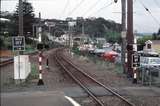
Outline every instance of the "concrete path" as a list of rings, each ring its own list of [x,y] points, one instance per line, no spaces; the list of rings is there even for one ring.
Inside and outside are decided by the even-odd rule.
[[[68,88],[64,88],[63,90],[57,91],[37,91],[19,92],[5,93],[1,93],[1,106],[80,106],[77,102],[72,99],[71,97],[87,97],[88,95],[79,87],[72,87]],[[114,90],[124,96],[144,96],[148,97],[153,96],[160,97],[160,89],[155,87],[124,87],[120,88],[115,88]],[[106,92],[103,88],[99,87],[93,87],[89,88],[94,92],[95,95],[100,96],[109,96],[113,95],[109,92]]]
[[[63,92],[53,91],[37,91],[35,92],[22,92],[6,93],[2,93],[1,96],[1,106],[74,106],[72,102],[73,102],[72,98],[66,97]],[[77,106],[79,106],[78,104]]]

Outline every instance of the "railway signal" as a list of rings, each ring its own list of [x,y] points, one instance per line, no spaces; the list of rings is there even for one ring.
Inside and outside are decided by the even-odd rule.
[[[140,65],[140,55],[137,54],[137,53],[133,53],[135,54],[132,54],[132,61],[133,75],[133,83],[137,83],[137,67],[141,66]]]
[[[140,55],[136,54],[132,54],[132,68],[136,68],[140,66]]]

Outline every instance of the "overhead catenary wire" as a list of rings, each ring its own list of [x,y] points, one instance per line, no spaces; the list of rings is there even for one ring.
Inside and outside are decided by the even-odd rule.
[[[63,15],[64,15],[69,4],[69,0],[67,0],[63,10],[62,9],[61,17],[61,19]]]
[[[82,16],[86,15],[86,14],[94,8],[100,1],[101,0],[97,0],[94,4],[89,7],[86,12],[84,12]]]
[[[88,16],[90,16],[101,11],[102,10],[112,5],[113,4],[115,3],[113,2],[110,3],[102,7],[93,13]]]
[[[159,9],[160,7],[160,3],[157,2],[157,0],[153,0],[155,4],[156,4]]]
[[[139,0],[139,1],[143,7],[146,11],[147,12],[148,12],[156,23],[160,26],[160,22],[154,17],[152,13],[149,9],[149,8],[146,7],[143,2]]]
[[[77,10],[80,6],[85,0],[81,0],[72,10],[68,13],[68,16],[73,14],[75,10]]]

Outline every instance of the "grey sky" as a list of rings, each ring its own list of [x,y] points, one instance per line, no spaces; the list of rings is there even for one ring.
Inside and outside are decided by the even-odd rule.
[[[119,23],[121,22],[121,13],[120,15],[121,9],[121,0],[118,0],[118,2],[117,4],[113,4],[105,8],[102,7],[104,7],[114,1],[112,0],[28,0],[32,5],[34,8],[34,9],[36,16],[38,16],[38,12],[41,12],[42,16],[42,18],[49,18],[64,19],[67,17],[73,17],[75,18],[80,16],[87,17],[104,17],[102,18],[113,20]],[[134,0],[134,30],[136,30],[139,32],[157,32],[160,27],[160,0]],[[18,0],[2,0],[1,3],[1,10],[4,11],[11,11],[11,12],[15,11],[15,8],[18,2]],[[141,2],[150,10],[153,16],[153,17],[146,11],[142,5]],[[77,7],[76,6],[81,3],[82,4]],[[100,8],[104,8],[100,10],[99,11]],[[152,18],[156,18],[156,20]],[[155,21],[157,20],[158,22]],[[67,3],[67,7],[66,5]]]

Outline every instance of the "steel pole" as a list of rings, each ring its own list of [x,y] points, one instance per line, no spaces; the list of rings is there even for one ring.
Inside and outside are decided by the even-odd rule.
[[[127,15],[127,46],[128,46],[127,50],[128,48],[127,53],[128,53],[127,56],[127,63],[128,69],[127,74],[128,72],[128,77],[132,78],[133,76],[132,60],[133,48],[134,39],[133,30],[133,0],[127,0],[127,10],[128,8]]]
[[[22,0],[19,0],[19,11],[18,9],[19,17],[19,36],[23,36],[23,4]]]
[[[18,29],[19,27],[19,32],[18,36],[23,36],[23,1],[21,0],[19,0],[19,7],[18,12],[19,20],[18,18],[19,22],[19,26]],[[22,55],[23,53],[23,51],[19,51],[19,55]]]
[[[126,48],[126,37],[122,37],[122,44],[121,48],[122,46],[121,54],[121,58],[123,69],[123,73],[126,73],[126,65],[125,60],[126,56],[125,58]],[[126,32],[126,0],[121,0],[122,14],[121,22],[122,24],[122,32]],[[123,35],[122,34],[122,36],[123,36]]]
[[[71,28],[69,24],[69,52],[70,54],[71,44]]]
[[[19,4],[18,13],[18,19],[19,23],[18,27],[19,29],[18,36],[23,36],[23,4],[22,0],[19,0]],[[20,66],[21,68],[20,59],[20,55],[23,54],[23,51],[18,51],[18,67],[19,79],[19,83],[21,83],[21,80],[20,75],[21,77],[20,72]]]

